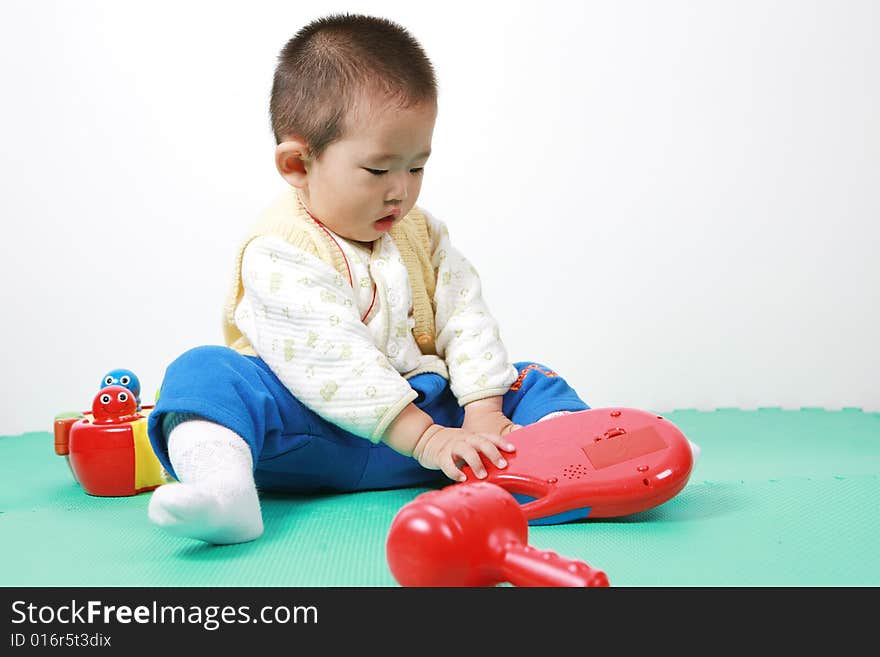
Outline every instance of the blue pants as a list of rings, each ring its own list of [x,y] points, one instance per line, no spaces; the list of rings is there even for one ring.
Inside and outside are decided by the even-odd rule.
[[[231,429],[249,444],[253,456],[255,481],[259,489],[292,492],[337,492],[394,488],[451,482],[441,471],[424,469],[414,458],[401,455],[382,443],[376,444],[348,432],[325,420],[297,400],[260,358],[242,355],[226,347],[203,346],[186,351],[167,368],[156,405],[148,417],[148,432],[153,449],[166,470],[174,476],[162,427],[162,417],[169,412],[195,414]],[[534,363],[515,363],[520,376],[503,398],[503,413],[515,423],[527,426],[553,411],[579,411],[589,408],[563,379],[548,368]],[[435,423],[451,427],[461,427],[464,415],[445,378],[426,372],[408,380],[418,394],[414,403],[433,418]]]

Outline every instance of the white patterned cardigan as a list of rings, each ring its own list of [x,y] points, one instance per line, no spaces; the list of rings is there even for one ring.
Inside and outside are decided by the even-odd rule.
[[[436,277],[434,297],[437,356],[423,354],[413,336],[412,298],[407,270],[395,243],[387,233],[370,249],[333,234],[350,265],[352,284],[332,265],[272,234],[258,237],[249,242],[242,257],[241,278],[244,292],[234,311],[234,322],[259,355],[297,399],[325,419],[357,435],[377,443],[396,416],[417,396],[406,380],[422,372],[434,372],[449,380],[452,391],[460,405],[505,393],[518,374],[508,358],[496,322],[483,299],[479,275],[465,257],[451,245],[446,225],[422,209],[427,220],[431,242],[431,259]]]

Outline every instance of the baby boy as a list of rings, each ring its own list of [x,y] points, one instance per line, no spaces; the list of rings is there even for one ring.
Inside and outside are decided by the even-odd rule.
[[[484,459],[503,469],[511,431],[549,416],[589,408],[559,374],[538,363],[511,362],[483,295],[477,271],[452,243],[445,223],[416,204],[431,150],[438,105],[434,69],[420,45],[406,29],[384,18],[348,14],[323,17],[302,28],[282,49],[275,72],[270,104],[277,170],[288,185],[278,199],[266,209],[241,244],[223,320],[225,346],[196,346],[169,364],[149,424],[150,441],[164,467],[176,480],[151,494],[149,518],[170,533],[221,545],[254,540],[264,532],[258,491],[339,492],[441,484],[463,479],[463,465],[485,477]]]

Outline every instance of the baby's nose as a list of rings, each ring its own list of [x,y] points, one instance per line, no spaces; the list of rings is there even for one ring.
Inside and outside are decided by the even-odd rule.
[[[402,176],[395,176],[393,186],[389,189],[385,200],[389,203],[399,203],[405,200],[408,195],[407,183],[405,174]]]

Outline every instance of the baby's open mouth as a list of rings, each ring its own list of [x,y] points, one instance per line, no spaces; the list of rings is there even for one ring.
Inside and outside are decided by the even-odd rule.
[[[395,215],[391,214],[380,219],[374,223],[375,229],[382,231],[386,231],[390,229],[394,222]]]

